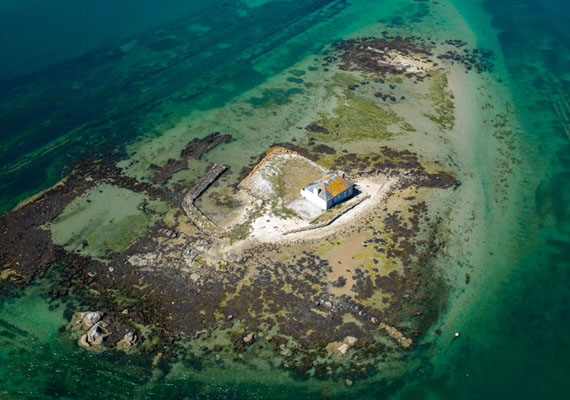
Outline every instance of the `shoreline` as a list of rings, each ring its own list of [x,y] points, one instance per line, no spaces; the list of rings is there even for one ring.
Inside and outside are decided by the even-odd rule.
[[[417,264],[423,267],[430,263],[439,263],[439,250],[446,248],[435,226],[437,221],[441,222],[442,215],[438,215],[438,207],[431,204],[432,195],[422,189],[414,189],[412,184],[412,188],[400,199],[391,198],[389,211],[383,210],[386,214],[378,216],[380,205],[385,206],[381,198],[377,204],[371,198],[354,210],[350,220],[346,221],[342,217],[332,225],[318,232],[319,236],[318,240],[310,240],[311,233],[300,235],[289,241],[285,241],[282,248],[275,244],[275,237],[261,233],[266,241],[271,242],[266,246],[253,245],[242,255],[245,261],[233,261],[229,272],[220,271],[220,265],[197,266],[181,257],[188,247],[188,242],[193,245],[201,240],[206,242],[215,254],[215,259],[220,254],[228,256],[225,243],[220,246],[206,237],[188,221],[176,213],[175,208],[160,217],[164,220],[156,224],[144,235],[125,250],[113,255],[111,259],[101,260],[90,260],[84,256],[82,248],[76,249],[79,255],[67,256],[67,261],[72,263],[76,271],[68,282],[69,285],[77,285],[77,275],[94,273],[97,278],[83,280],[81,284],[101,292],[106,292],[105,285],[116,285],[115,281],[131,274],[136,278],[126,278],[130,285],[136,281],[148,283],[156,287],[163,286],[165,290],[172,290],[172,296],[159,296],[151,290],[139,290],[131,289],[130,296],[153,296],[152,305],[146,310],[137,310],[134,314],[138,324],[163,324],[167,327],[168,335],[160,340],[179,342],[172,339],[178,334],[177,330],[184,326],[192,326],[197,333],[206,329],[206,338],[218,331],[218,326],[226,326],[230,334],[229,342],[223,346],[222,354],[230,358],[225,349],[233,347],[239,353],[247,354],[249,345],[244,341],[253,330],[252,327],[268,318],[267,313],[274,315],[276,320],[266,329],[270,332],[285,323],[286,319],[279,315],[279,307],[294,307],[314,319],[308,324],[327,329],[328,325],[320,319],[332,319],[335,329],[340,330],[329,336],[324,332],[306,334],[296,334],[288,328],[287,334],[275,333],[279,337],[286,337],[286,346],[290,346],[291,354],[282,357],[291,359],[278,367],[301,378],[306,377],[308,372],[315,370],[314,363],[309,352],[305,352],[299,343],[303,337],[312,335],[316,337],[307,341],[307,348],[312,343],[326,344],[326,340],[333,342],[350,334],[358,335],[357,347],[349,351],[365,358],[368,351],[373,354],[379,353],[390,354],[397,360],[401,353],[391,340],[377,334],[353,307],[361,307],[359,312],[365,311],[369,322],[372,317],[386,326],[392,326],[391,321],[387,324],[383,322],[384,312],[373,308],[375,303],[383,298],[369,295],[370,287],[381,286],[397,298],[385,302],[387,320],[398,321],[397,329],[404,332],[404,338],[412,337],[417,344],[417,337],[423,338],[416,327],[423,324],[417,320],[434,321],[437,317],[437,309],[441,300],[447,296],[437,294],[437,290],[445,291],[448,286],[460,287],[460,284],[441,281],[434,273],[433,282],[442,286],[441,288],[430,288],[425,290],[436,298],[434,306],[424,306],[421,301],[407,304],[404,296],[415,295],[419,282],[416,272],[409,266]],[[336,245],[333,241],[342,242],[344,234],[354,234],[365,230],[372,226],[372,237],[367,237],[360,243],[368,243],[357,256],[358,260],[362,259],[364,268],[349,268],[355,275],[350,280],[357,287],[353,292],[364,299],[345,298],[341,296],[329,296],[342,281],[330,281],[327,275],[328,270],[320,257]],[[196,172],[209,163],[223,159],[226,143],[210,153],[205,154],[203,160],[192,165],[189,169],[174,173],[172,182],[159,189],[145,183],[151,172],[140,173],[132,160],[121,163],[121,169],[113,170],[109,173],[121,175],[121,179],[111,178],[113,182],[122,181],[130,191],[136,187],[146,193],[173,204],[179,201],[182,184],[176,181],[184,181],[189,175],[200,176]],[[376,161],[382,166],[376,169],[385,168],[407,172],[408,168],[421,170],[421,173],[438,173],[453,174],[462,172],[463,166],[437,159],[424,158],[413,151],[405,153],[402,144],[394,149],[388,148],[378,153],[385,157]],[[346,143],[339,139],[336,152],[332,154],[310,150],[323,164],[357,169],[362,169],[366,162],[359,159],[360,155],[355,149],[359,144],[365,149],[366,143]],[[232,171],[231,175],[222,177],[220,185],[215,185],[200,201],[205,213],[215,218],[220,218],[215,214],[217,203],[232,201],[229,182],[234,179],[236,171]],[[358,96],[361,90],[367,96],[368,85],[361,83],[370,77],[364,77],[358,82],[343,86],[337,85],[335,93],[325,108],[330,116],[338,111],[343,104],[337,99],[354,100],[353,91]],[[159,253],[160,265],[145,265],[143,269],[133,265],[120,266],[113,263],[117,260],[123,260],[123,256],[131,257]],[[197,298],[186,304],[180,294],[185,290],[206,293],[211,301],[220,302],[221,307],[211,307]],[[308,138],[315,136],[317,143],[330,143],[313,132],[308,133],[299,129],[298,133],[290,135],[287,139],[297,139],[296,144],[312,149]],[[205,341],[199,341],[201,346],[207,346],[204,357],[214,363],[216,351],[211,345],[217,343],[211,338]],[[272,279],[282,288],[274,297],[268,297],[256,287],[268,288]],[[408,132],[388,137],[386,143],[411,140],[412,134]],[[256,148],[234,160],[235,165],[251,165],[242,161],[252,154],[264,145],[258,144]],[[153,319],[150,315],[159,312],[175,318],[181,318],[180,322]],[[310,302],[321,305],[315,308],[294,299],[301,293],[308,297]],[[202,307],[205,316],[183,316],[188,310]],[[371,248],[378,247],[380,242],[391,255],[372,254]],[[81,196],[99,186],[87,184],[74,193]],[[434,145],[434,154],[443,154],[455,145],[444,144],[439,148]],[[264,269],[261,261],[242,267],[256,257],[263,253],[262,261],[273,267]],[[176,359],[177,343],[171,350],[164,352],[164,359]],[[243,307],[258,308],[259,315],[255,317],[241,311]],[[341,379],[342,374],[356,374],[355,369],[347,364],[345,372],[339,372],[334,379]],[[455,116],[455,129],[461,129],[463,121],[462,116]],[[455,197],[445,193],[434,196],[452,202]],[[90,175],[92,166],[76,176],[81,179]],[[118,304],[109,308],[108,312],[114,315],[121,311]],[[347,333],[341,327],[349,325],[342,318],[353,318]],[[331,302],[338,312],[328,312],[326,302]],[[456,95],[455,80],[449,79],[449,87]],[[27,205],[41,204],[43,197],[50,193],[41,196]],[[290,111],[300,107],[292,96]],[[342,149],[349,155],[356,154],[356,159],[343,158]],[[301,79],[308,83],[313,83],[316,79],[308,79],[309,71]],[[50,212],[57,215],[64,209],[63,204]],[[295,274],[305,274],[311,284],[301,280]],[[236,109],[243,107],[246,102],[242,99],[235,103]],[[263,295],[264,304],[257,304],[258,300],[253,295]],[[168,282],[168,275],[177,276],[178,282]],[[61,252],[70,251],[56,246],[55,253],[59,256]],[[470,181],[462,179],[462,186],[457,190],[462,191]],[[154,211],[143,205],[143,211],[159,215]],[[420,82],[421,90],[430,90],[428,85]],[[450,179],[448,187],[458,186],[456,181]],[[314,252],[302,241],[318,247]],[[231,326],[237,318],[239,327],[234,330]],[[317,90],[331,90],[331,86],[324,85]],[[383,134],[391,134],[392,122]],[[240,287],[239,295],[228,288]],[[313,114],[309,122],[320,122]],[[171,305],[161,303],[162,300],[173,300]],[[373,348],[379,343],[388,350]],[[431,277],[432,272],[426,270],[421,273]],[[288,302],[279,304],[279,295]],[[265,111],[268,115],[273,111],[273,105]],[[238,141],[245,138],[239,134],[234,135]],[[403,84],[393,83],[409,89],[405,80]],[[144,160],[145,154],[141,154],[135,159]],[[284,267],[291,268],[291,272],[283,272]],[[323,272],[314,272],[314,268],[322,268]],[[321,291],[322,296],[316,296],[314,291]],[[372,375],[372,369],[366,371],[365,375]],[[145,343],[151,335],[140,344],[145,348]],[[221,210],[237,208],[232,205]],[[221,194],[217,197],[210,197],[213,193]],[[249,289],[251,296],[243,296]],[[389,285],[396,285],[397,289],[391,289]],[[114,302],[110,296],[107,300],[112,304]],[[360,85],[353,90],[350,85]],[[421,110],[423,106],[418,106],[415,111]],[[295,125],[302,125],[292,122],[291,129]],[[449,204],[439,207],[444,210]],[[129,171],[129,163],[134,167]],[[300,320],[291,323],[301,324]],[[326,68],[335,68],[328,64]],[[415,145],[421,147],[421,141]],[[352,74],[339,71],[336,73]],[[384,189],[391,191],[391,186]],[[287,257],[293,264],[288,264]],[[215,327],[208,332],[208,327]],[[300,249],[291,248],[298,245]],[[377,196],[382,194],[378,189]],[[351,317],[343,316],[352,313]],[[259,318],[262,313],[265,319]],[[211,250],[203,250],[206,254]],[[287,256],[280,252],[288,252]],[[232,299],[231,295],[239,296]],[[401,249],[398,243],[403,243]],[[438,141],[433,139],[431,144]],[[285,350],[278,347],[280,352]],[[406,201],[404,197],[412,199]],[[430,218],[425,222],[423,218]],[[151,346],[148,351],[153,351]],[[337,274],[335,278],[342,276]],[[349,360],[343,359],[349,364]]]

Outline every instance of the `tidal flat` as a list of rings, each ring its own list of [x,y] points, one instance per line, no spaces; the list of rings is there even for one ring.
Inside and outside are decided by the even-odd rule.
[[[341,382],[365,378],[378,372],[377,362],[401,359],[443,310],[449,288],[434,262],[447,239],[439,233],[444,211],[428,207],[431,191],[448,191],[450,199],[461,184],[451,166],[409,150],[390,147],[392,136],[415,142],[421,134],[398,113],[395,103],[414,103],[419,126],[446,134],[454,127],[419,112],[423,106],[453,119],[453,96],[448,94],[446,74],[454,73],[450,65],[433,66],[438,50],[421,38],[384,35],[336,42],[321,55],[274,79],[288,85],[283,88],[260,88],[261,97],[245,95],[224,108],[225,120],[204,114],[202,118],[231,126],[239,116],[250,124],[272,119],[296,126],[306,120],[306,126],[289,130],[289,138],[278,132],[281,143],[271,143],[271,136],[261,142],[314,165],[306,176],[300,160],[272,166],[251,148],[240,146],[239,129],[216,132],[180,144],[170,139],[168,150],[160,146],[168,135],[133,145],[132,157],[117,164],[94,160],[77,167],[61,184],[3,217],[10,236],[20,243],[5,246],[15,283],[28,284],[36,273],[63,259],[67,264],[51,294],[56,299],[71,293],[80,300],[76,311],[95,310],[104,341],[89,339],[87,332],[96,322],[85,322],[86,314],[75,313],[69,322],[70,336],[87,349],[125,350],[123,335],[130,334],[128,352],[152,352],[168,363],[199,359],[201,363],[243,363],[244,356],[288,372],[298,379],[317,378]],[[302,230],[273,235],[270,243],[254,232],[254,224],[270,231],[302,218],[287,206],[302,188],[327,170],[343,170],[354,182],[365,176],[385,188],[380,195],[369,198],[333,217],[319,218]],[[226,152],[244,152],[249,161],[245,166],[237,156],[227,170],[209,174]],[[239,181],[255,172],[267,176],[257,191]],[[40,259],[19,258],[20,249],[41,242]],[[325,91],[321,105],[296,118],[297,109]],[[200,166],[210,168],[203,178],[189,182],[184,175]],[[157,151],[169,156],[158,157],[151,155]],[[387,100],[380,91],[391,93]]]

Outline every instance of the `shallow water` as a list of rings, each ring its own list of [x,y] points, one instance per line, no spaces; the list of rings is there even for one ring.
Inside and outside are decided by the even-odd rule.
[[[436,325],[443,331],[440,337],[431,331],[394,379],[378,383],[363,381],[348,389],[317,381],[300,382],[274,371],[224,370],[214,367],[178,368],[166,378],[167,366],[151,369],[152,358],[86,353],[58,333],[66,306],[49,302],[41,284],[30,287],[20,299],[3,298],[0,307],[0,394],[17,398],[205,398],[355,398],[452,399],[509,398],[528,399],[565,398],[570,388],[570,206],[570,139],[567,134],[570,97],[570,37],[565,27],[569,24],[568,5],[560,0],[484,2],[453,1],[480,45],[497,52],[496,70],[488,77],[506,86],[504,97],[492,99],[493,104],[509,103],[510,115],[518,124],[513,127],[512,170],[498,166],[490,141],[491,130],[476,132],[465,153],[481,187],[484,213],[477,217],[487,237],[475,245],[477,254],[453,262],[458,266],[449,273],[460,281],[465,270],[474,277],[468,288],[456,284],[447,312]],[[422,8],[414,1],[380,5],[367,2],[316,1],[299,3],[254,2],[257,7],[249,9],[232,1],[219,8],[207,8],[181,25],[164,26],[163,40],[172,35],[183,39],[184,26],[191,25],[192,45],[173,48],[177,51],[163,69],[138,76],[132,66],[143,59],[155,67],[157,57],[179,43],[152,41],[147,34],[136,36],[142,43],[154,43],[154,54],[136,46],[121,62],[102,68],[100,57],[82,59],[15,80],[0,89],[0,120],[4,127],[0,135],[2,210],[8,210],[20,200],[58,181],[62,170],[81,154],[106,145],[123,146],[138,137],[151,138],[161,134],[190,112],[224,106],[228,101],[272,77],[339,37],[390,15],[389,25],[401,23],[396,16],[403,16],[417,35],[429,29],[429,16],[422,16]],[[43,88],[47,81],[49,90],[41,96],[33,94],[22,115],[4,112],[14,97],[25,103],[28,99],[23,87]],[[85,93],[95,93],[82,107],[94,107],[77,116],[73,103],[85,97]],[[132,96],[98,103],[106,95],[119,93],[129,87]],[[97,121],[102,125],[88,128],[90,132],[76,136],[88,121]],[[102,71],[113,79],[103,83],[95,78]],[[157,100],[169,97],[171,104],[166,108]],[[48,105],[55,99],[61,101],[55,111]],[[73,88],[59,93],[54,90],[58,85]],[[134,24],[128,35],[137,33],[141,25]],[[457,340],[450,339],[455,330],[462,332]],[[237,17],[248,25],[232,25]],[[127,82],[114,84],[125,73]],[[211,157],[225,157],[223,149]]]
[[[567,102],[570,85],[569,67],[570,35],[560,27],[568,22],[567,3],[556,1],[537,2],[533,1],[497,2],[487,1],[483,7],[492,17],[510,76],[509,87],[523,129],[518,132],[524,155],[522,169],[526,170],[515,192],[521,200],[520,216],[510,229],[511,235],[508,240],[514,244],[510,262],[492,263],[486,268],[490,281],[497,280],[480,298],[471,312],[468,336],[452,344],[448,353],[437,359],[439,374],[425,383],[431,388],[462,398],[513,398],[528,399],[565,397],[570,387],[569,375],[570,367],[570,309],[568,284],[570,276],[570,208],[568,204],[570,193],[570,138],[564,128],[568,129],[568,121],[560,111]],[[421,385],[411,388],[409,393],[417,393]]]

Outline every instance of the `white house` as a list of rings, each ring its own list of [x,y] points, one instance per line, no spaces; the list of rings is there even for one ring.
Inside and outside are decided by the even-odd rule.
[[[352,196],[354,192],[354,184],[344,178],[344,173],[340,172],[338,173],[331,173],[326,175],[315,182],[307,186],[300,191],[301,196],[325,210],[329,209],[334,205]]]

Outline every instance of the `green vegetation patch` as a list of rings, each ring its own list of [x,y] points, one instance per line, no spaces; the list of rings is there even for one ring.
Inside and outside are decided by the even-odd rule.
[[[327,135],[315,133],[311,136],[319,136],[321,140],[330,143],[331,141],[346,142],[356,141],[360,139],[384,139],[393,135],[387,130],[388,126],[404,121],[387,106],[381,106],[361,94],[348,89],[350,87],[361,83],[364,78],[355,74],[345,73],[336,73],[332,78],[332,83],[325,86],[326,92],[326,101],[330,98],[336,98],[337,104],[331,115],[321,114],[321,120],[314,122],[332,133]]]
[[[306,161],[294,158],[287,160],[283,165],[277,177],[276,191],[281,195],[285,204],[287,204],[300,196],[300,190],[309,184],[315,181],[324,175],[324,172],[316,166]]]
[[[55,243],[61,245],[69,251],[77,251],[93,257],[101,257],[111,252],[118,252],[127,248],[153,225],[157,218],[154,210],[161,212],[166,211],[166,205],[156,202],[148,203],[146,196],[106,184],[102,184],[93,188],[84,196],[73,201],[54,221],[49,227]]]
[[[336,73],[333,77],[332,79],[335,84],[341,87],[346,88],[346,87],[358,84],[362,81],[358,77],[352,74],[344,73]]]
[[[406,122],[402,122],[401,127],[402,130],[408,132],[415,132],[416,130],[410,123]]]
[[[352,141],[360,139],[384,139],[393,135],[387,130],[388,126],[403,121],[399,116],[388,108],[381,108],[369,101],[351,94],[347,94],[346,100],[339,99],[339,105],[334,109],[332,117],[326,116],[316,123],[337,135],[333,138],[342,141]]]
[[[434,107],[434,113],[425,113],[424,115],[434,122],[443,130],[448,130],[453,128],[455,121],[454,110],[455,108],[453,99],[454,99],[453,93],[448,88],[448,81],[447,76],[444,72],[435,71],[433,75],[432,83],[430,88],[429,97],[431,100]]]

